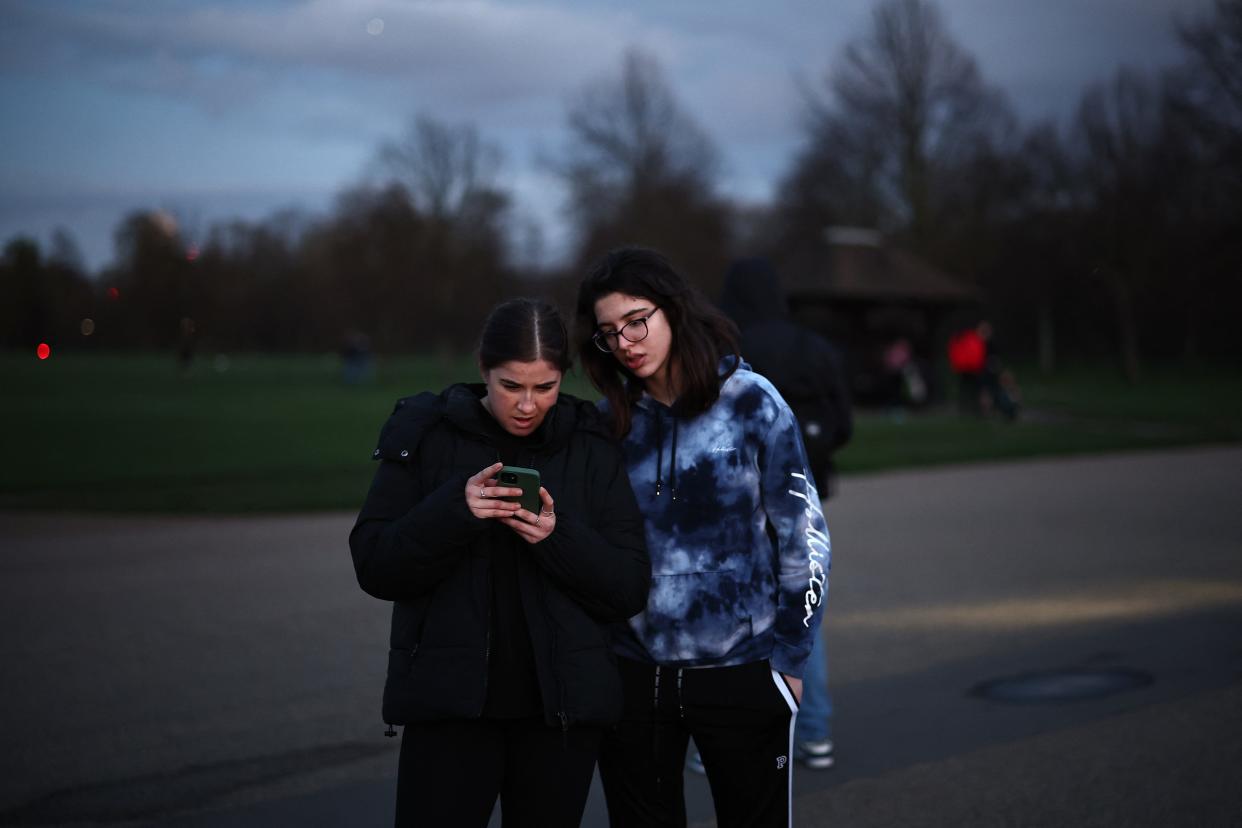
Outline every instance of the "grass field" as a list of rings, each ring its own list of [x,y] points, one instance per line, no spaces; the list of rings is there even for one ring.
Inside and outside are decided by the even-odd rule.
[[[343,385],[336,357],[234,357],[226,361],[204,360],[183,376],[170,356],[59,355],[42,363],[27,355],[0,354],[0,382],[4,400],[0,415],[0,508],[197,512],[269,512],[357,508],[374,470],[370,456],[378,430],[396,398],[472,376],[471,360],[406,357],[379,360],[374,381],[360,388]],[[1134,388],[1104,370],[1076,370],[1049,380],[1023,377],[1026,410],[1017,424],[961,417],[946,408],[917,414],[859,412],[854,440],[839,456],[842,473],[946,463],[1242,440],[1242,375],[1216,370],[1171,370],[1152,372]],[[584,396],[596,396],[580,377],[569,377],[565,390]]]
[[[1242,439],[1242,372],[1219,369],[1152,368],[1136,386],[1126,383],[1116,371],[1098,367],[1079,367],[1045,379],[1032,370],[1020,371],[1024,407],[1018,423],[961,416],[948,406],[912,416],[881,412],[859,412],[854,440],[840,453],[839,466],[844,473],[916,466],[1238,441]]]

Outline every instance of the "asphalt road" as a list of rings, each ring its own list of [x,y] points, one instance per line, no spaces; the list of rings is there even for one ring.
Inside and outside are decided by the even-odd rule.
[[[835,546],[828,623],[838,768],[795,774],[796,824],[803,826],[1022,825],[1242,825],[1242,594],[1242,448],[1208,448],[1095,458],[991,465],[848,478],[827,509]],[[390,823],[397,740],[383,738],[378,711],[386,648],[387,607],[357,590],[345,543],[352,515],[245,518],[143,518],[0,514],[0,640],[5,668],[0,698],[0,825],[167,825],[208,828],[272,825],[377,825]],[[980,694],[988,682],[1062,670],[1133,679],[1135,687],[1080,700],[1003,701]],[[704,780],[690,778],[690,821],[714,816]],[[583,824],[607,824],[597,790]],[[1046,685],[1053,691],[1084,689],[1077,674]]]

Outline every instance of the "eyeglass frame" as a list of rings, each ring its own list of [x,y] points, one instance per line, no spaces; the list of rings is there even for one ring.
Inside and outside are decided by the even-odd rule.
[[[620,339],[624,338],[627,342],[634,343],[640,342],[647,338],[650,332],[648,324],[648,320],[657,312],[662,309],[656,305],[646,316],[634,318],[616,330],[607,332],[597,330],[591,337],[592,341],[600,351],[610,354],[615,353],[620,344]],[[641,324],[643,328],[643,334],[636,339],[629,337],[624,333],[626,329],[637,324]],[[605,349],[604,344],[611,336],[615,341],[614,347]]]

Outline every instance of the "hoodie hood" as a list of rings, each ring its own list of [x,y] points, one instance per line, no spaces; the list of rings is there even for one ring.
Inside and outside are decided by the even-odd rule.
[[[769,261],[763,258],[738,259],[731,265],[725,277],[721,300],[721,309],[742,329],[760,322],[789,319],[788,303],[777,274]]]

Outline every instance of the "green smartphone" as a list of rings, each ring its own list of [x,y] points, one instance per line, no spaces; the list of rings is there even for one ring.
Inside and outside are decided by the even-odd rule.
[[[537,515],[541,511],[540,484],[540,472],[534,469],[506,465],[502,467],[498,475],[498,485],[504,487],[520,487],[523,493],[519,496],[504,496],[501,500],[519,502],[523,508]]]

